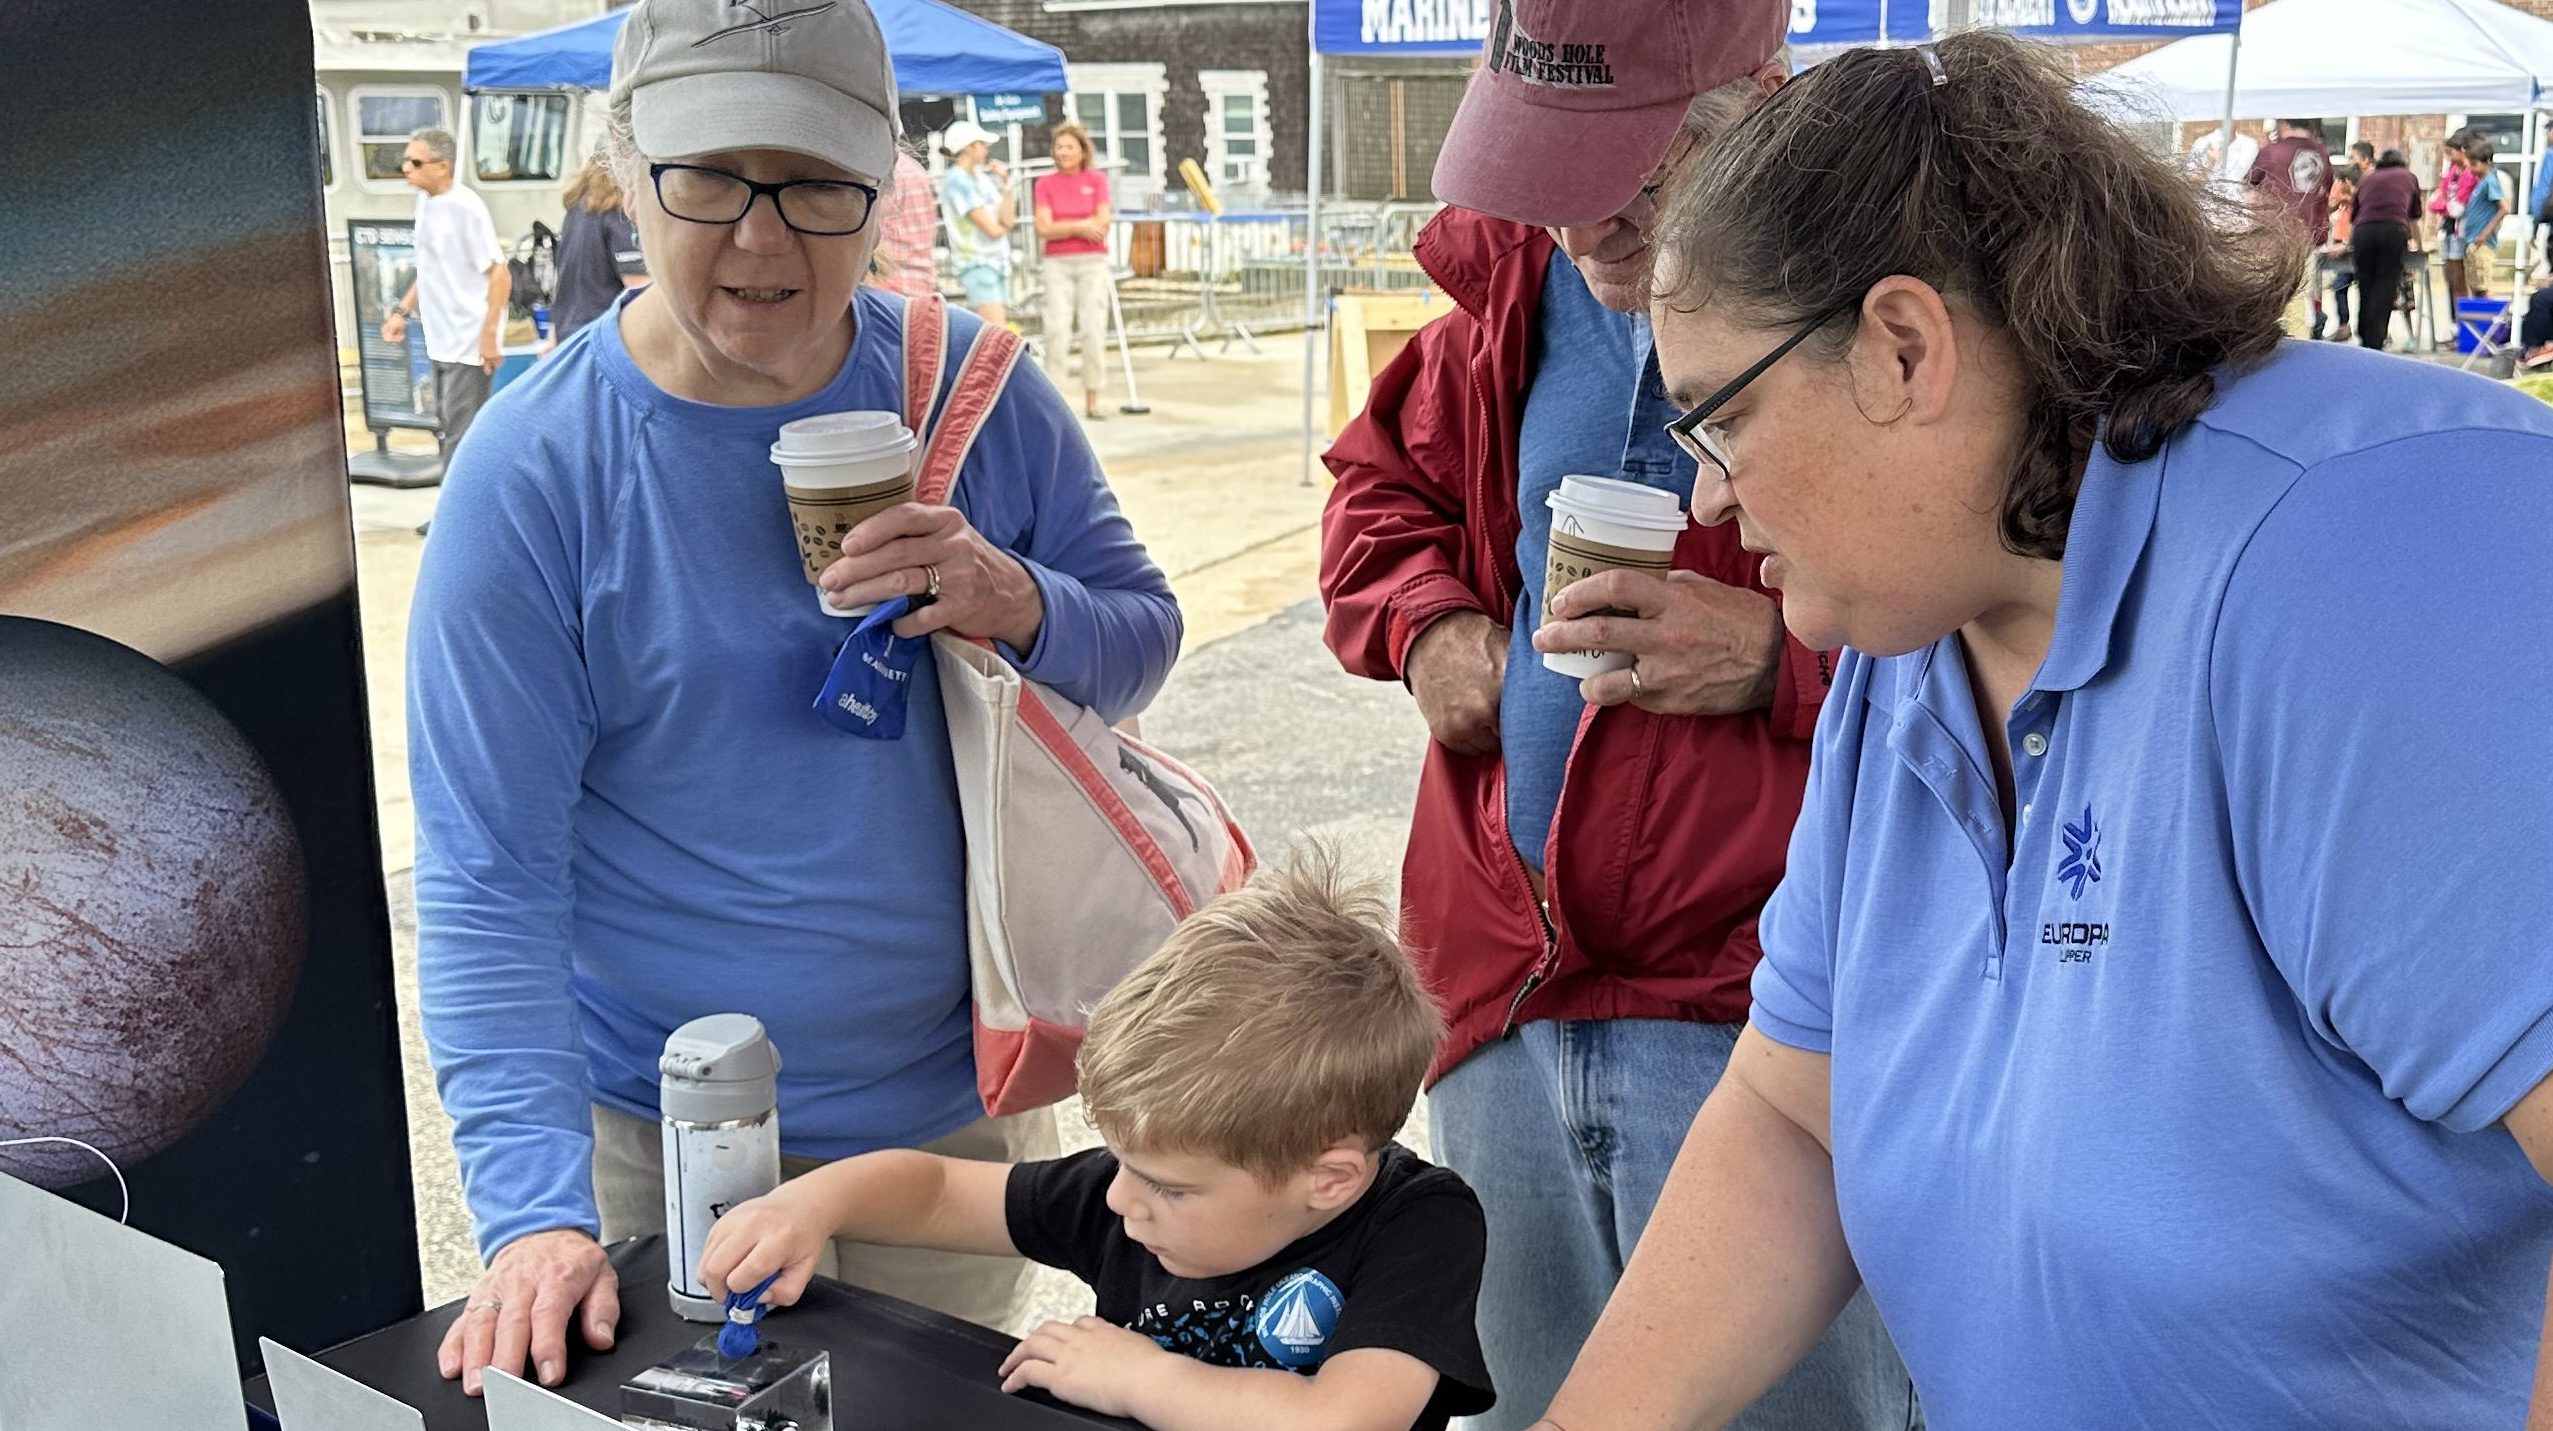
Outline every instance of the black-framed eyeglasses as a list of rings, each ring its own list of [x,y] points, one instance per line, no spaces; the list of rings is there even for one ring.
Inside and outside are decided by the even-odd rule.
[[[1727,433],[1708,424],[1708,419],[1802,342],[1837,318],[1858,309],[1862,300],[1858,295],[1848,303],[1838,305],[1809,320],[1762,358],[1692,409],[1667,424],[1665,429],[1681,449],[1707,469],[1716,469],[1720,481],[1730,478],[1732,464]]]
[[[753,181],[724,170],[688,164],[654,163],[648,169],[660,204],[671,217],[702,224],[731,225],[742,221],[757,199],[768,195],[786,227],[809,236],[846,236],[860,231],[867,224],[879,190],[856,181],[798,180],[770,183]]]
[[[423,158],[403,157],[400,166],[403,170],[422,168],[429,164],[439,162],[447,162],[433,157]]]

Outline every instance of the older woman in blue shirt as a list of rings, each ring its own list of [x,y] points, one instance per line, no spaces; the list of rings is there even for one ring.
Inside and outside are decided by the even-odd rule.
[[[1052,1119],[984,1120],[972,1070],[961,817],[935,680],[918,668],[901,740],[854,739],[810,709],[847,625],[812,601],[769,447],[783,422],[841,410],[903,410],[903,299],[859,286],[878,236],[869,211],[893,167],[896,100],[888,57],[866,7],[849,0],[768,27],[718,0],[643,0],[621,33],[613,116],[654,285],[623,300],[490,406],[451,470],[416,594],[409,673],[423,1017],[487,1271],[442,1350],[442,1370],[473,1389],[485,1364],[559,1379],[571,1319],[591,1345],[610,1343],[618,1294],[599,1242],[658,1227],[656,1059],[672,1028],[712,1011],[758,1015],[783,1055],[779,1116],[790,1168],[892,1145],[1011,1160],[1052,1147]],[[821,582],[835,608],[938,589],[938,600],[897,626],[991,639],[1026,674],[1115,720],[1145,705],[1173,662],[1181,626],[1168,586],[1121,516],[1068,408],[1039,374],[1023,367],[993,409],[945,507],[902,506],[857,528]],[[1007,1316],[1019,1265],[964,1258],[850,1264],[841,1275],[991,1322]],[[944,384],[978,328],[956,314]]]
[[[2073,99],[2063,61],[1987,32],[1920,50],[1857,51],[1807,71],[1706,154],[1663,237],[1658,349],[1684,437],[1705,463],[1696,514],[1737,524],[1807,644],[1850,644],[1824,713],[1786,878],[1764,915],[1752,1026],[1695,1124],[1646,1236],[1550,1420],[1571,1430],[1717,1426],[1766,1386],[1863,1282],[1908,1362],[1934,1431],[2230,1426],[2356,1431],[2553,1424],[2536,1376],[2553,1230],[2553,879],[2553,724],[2553,412],[2482,380],[2383,355],[2279,340],[2304,257],[2293,238],[2223,213]]]

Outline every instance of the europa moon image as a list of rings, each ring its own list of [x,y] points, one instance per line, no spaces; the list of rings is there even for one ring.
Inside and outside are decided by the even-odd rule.
[[[236,1089],[260,1058],[288,1011],[308,943],[303,852],[275,783],[243,738],[194,689],[144,656],[95,634],[50,622],[0,615],[0,955],[0,1139],[52,1135],[89,1142],[128,1169],[191,1130]],[[103,1171],[91,1155],[63,1143],[0,1148],[0,1170],[49,1188],[86,1181]]]
[[[55,1136],[95,1145],[117,1165],[62,1142],[0,1148],[0,1174],[221,1265],[240,1372],[259,1370],[261,1336],[298,1348],[331,1347],[416,1313],[422,1301],[390,902],[378,822],[340,348],[331,323],[329,243],[309,0],[0,0],[0,496],[0,1141]]]

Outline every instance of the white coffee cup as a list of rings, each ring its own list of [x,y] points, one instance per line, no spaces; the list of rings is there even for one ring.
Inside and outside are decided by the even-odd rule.
[[[1671,569],[1673,550],[1687,523],[1682,505],[1672,492],[1614,478],[1569,475],[1546,500],[1552,514],[1544,589],[1543,625],[1554,620],[1549,602],[1568,585],[1608,570],[1630,569],[1662,577]],[[1632,665],[1630,653],[1581,650],[1543,653],[1542,662],[1547,669],[1579,679]]]
[[[868,517],[913,499],[916,435],[892,412],[854,411],[814,416],[783,425],[769,455],[780,469],[806,579],[812,585],[841,554],[841,539]],[[861,617],[876,609],[876,604],[842,609],[828,604],[820,587],[817,606],[826,616]]]

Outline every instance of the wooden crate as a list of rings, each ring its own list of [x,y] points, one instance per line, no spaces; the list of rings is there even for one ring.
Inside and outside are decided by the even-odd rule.
[[[1328,432],[1333,438],[1364,405],[1374,375],[1389,365],[1421,327],[1453,310],[1452,300],[1433,288],[1420,290],[1342,290],[1334,295],[1331,304]]]

